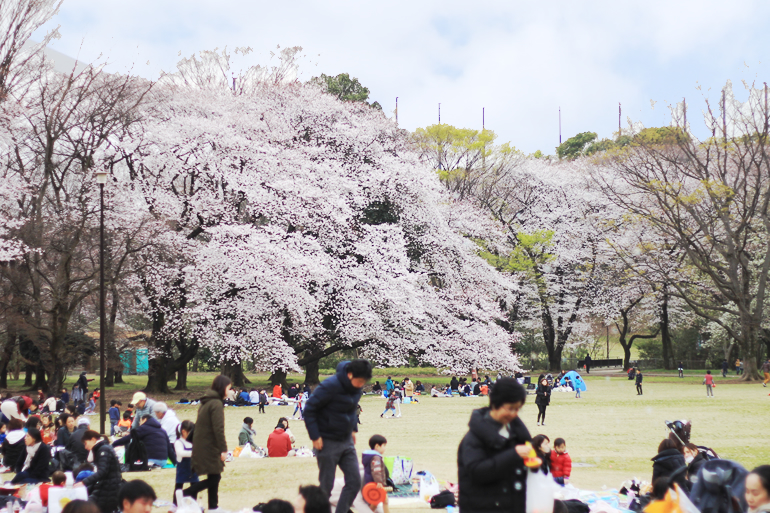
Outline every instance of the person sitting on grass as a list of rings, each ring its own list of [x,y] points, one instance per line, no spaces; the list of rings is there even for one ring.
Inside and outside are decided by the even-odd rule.
[[[122,419],[118,423],[115,432],[117,434],[122,434],[126,433],[130,430],[132,423],[131,415],[129,411],[125,411],[122,415]]]
[[[691,443],[686,443],[683,450],[685,461],[687,468],[686,477],[689,482],[694,485],[697,481],[697,476],[701,466],[707,461],[704,455],[700,451],[696,445]]]
[[[39,486],[35,496],[32,492],[28,497],[28,502],[39,503],[42,507],[47,508],[50,488],[63,488],[66,484],[66,475],[61,471],[55,471],[51,476],[52,483],[44,483]]]
[[[364,486],[369,483],[376,483],[377,487],[383,490],[387,485],[388,471],[384,463],[383,457],[387,444],[387,439],[381,435],[373,435],[369,440],[369,444],[370,450],[363,451],[362,458],[362,462],[364,469],[364,475],[363,482]],[[383,506],[386,513],[388,512],[387,494]],[[376,510],[376,505],[372,505],[372,511]]]
[[[133,429],[129,435],[118,439],[113,443],[113,447],[122,446],[126,445],[135,437],[143,442],[145,446],[149,463],[163,468],[174,451],[170,451],[171,445],[168,435],[162,428],[158,420],[148,414],[143,416],[137,429]]]
[[[542,460],[542,464],[539,470],[544,474],[549,474],[551,466],[550,453],[551,455],[550,441],[549,437],[543,434],[539,434],[532,438],[532,446],[535,450],[538,457]]]
[[[124,483],[121,487],[117,497],[120,510],[123,513],[152,513],[153,504],[157,497],[152,487],[142,480],[135,480]]]
[[[258,449],[254,441],[255,432],[252,428],[254,420],[250,417],[243,418],[243,424],[238,436],[239,444],[242,447],[248,445],[253,449]]]
[[[51,461],[51,450],[49,446],[43,443],[42,437],[40,431],[35,428],[29,428],[25,436],[24,442],[26,446],[26,450],[19,455],[15,469],[16,475],[11,482],[14,484],[32,484],[48,482],[50,474],[49,466]]]
[[[267,444],[268,456],[272,458],[277,457],[295,456],[295,452],[292,446],[292,442],[290,437],[286,432],[283,423],[279,422],[279,423],[274,430],[268,437]]]
[[[651,481],[654,485],[657,479],[664,477],[668,478],[675,475],[675,481],[682,489],[686,489],[685,475],[682,473],[675,472],[687,466],[684,457],[677,447],[677,444],[669,438],[665,438],[659,445],[658,450],[658,454],[652,458],[653,464],[653,472]]]
[[[18,418],[12,418],[7,425],[8,431],[6,437],[2,444],[3,464],[6,468],[13,469],[16,465],[21,455],[26,452],[25,438],[26,434],[24,430],[24,421]]]

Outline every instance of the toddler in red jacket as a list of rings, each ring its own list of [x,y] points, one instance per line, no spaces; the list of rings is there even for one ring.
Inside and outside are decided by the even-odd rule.
[[[551,471],[555,481],[561,485],[568,484],[570,478],[572,465],[571,457],[566,450],[566,441],[562,438],[557,438],[554,442],[554,449],[551,453]]]

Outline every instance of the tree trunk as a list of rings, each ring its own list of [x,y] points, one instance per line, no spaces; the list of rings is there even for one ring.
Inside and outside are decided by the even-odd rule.
[[[48,378],[47,389],[44,389],[48,396],[58,395],[61,391],[63,387],[63,383],[66,377],[65,370],[62,366],[55,366],[52,371],[48,371]]]
[[[35,367],[31,365],[27,364],[25,367],[25,378],[23,386],[31,388],[33,385],[33,377],[35,369]]]
[[[560,370],[561,364],[561,350],[557,349],[556,337],[556,333],[553,326],[553,321],[548,311],[544,310],[542,314],[542,332],[548,355],[549,371]]]
[[[174,390],[188,390],[187,385],[187,366],[185,365],[179,369],[178,374],[177,383]]]
[[[125,383],[122,378],[123,373],[122,370],[115,370],[114,373],[114,383],[119,384],[117,383],[123,384],[121,383]]]
[[[276,384],[281,385],[284,390],[288,390],[287,377],[287,372],[282,370],[274,370],[269,379],[270,385],[274,387]]]
[[[196,354],[196,356],[193,360],[192,368],[192,372],[197,373],[199,370],[199,358]]]
[[[229,363],[225,363],[222,367],[222,374],[230,378],[232,382],[232,387],[243,387],[246,382],[241,363],[235,364]]]
[[[8,329],[6,342],[3,347],[3,351],[0,357],[0,388],[7,389],[8,387],[8,380],[7,378],[10,364],[13,356],[13,352],[16,342],[16,338],[15,329],[9,325]]]
[[[44,368],[42,365],[39,365],[35,368],[36,372],[36,378],[34,386],[35,390],[40,390],[47,391],[49,387],[46,381],[46,373]]]
[[[143,392],[150,393],[171,394],[171,390],[169,389],[167,375],[168,377],[169,363],[166,357],[160,355],[149,360],[148,365],[148,382]]]
[[[315,360],[305,365],[305,379],[304,384],[308,385],[313,387],[320,384],[320,372],[319,374],[320,366],[320,358],[319,360]]]
[[[115,373],[114,369],[108,366],[106,370],[105,379],[105,387],[114,387],[115,382],[114,379]]]
[[[663,295],[661,307],[661,316],[659,325],[660,329],[662,344],[662,351],[664,362],[664,368],[668,370],[672,368],[671,361],[673,357],[672,345],[669,328],[668,295],[664,286],[663,291]]]

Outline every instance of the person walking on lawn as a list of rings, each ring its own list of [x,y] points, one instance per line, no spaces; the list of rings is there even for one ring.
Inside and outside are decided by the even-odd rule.
[[[641,370],[637,370],[635,383],[637,391],[637,395],[643,395],[643,390],[642,386],[643,380],[643,376]]]
[[[308,401],[304,411],[305,424],[316,454],[319,471],[320,486],[327,495],[331,496],[337,465],[343,471],[345,484],[336,507],[336,513],[347,513],[362,486],[358,460],[355,445],[358,422],[359,403],[363,388],[372,376],[372,365],[366,360],[358,359],[351,361],[343,361],[338,366],[335,375],[327,379],[313,392]]]

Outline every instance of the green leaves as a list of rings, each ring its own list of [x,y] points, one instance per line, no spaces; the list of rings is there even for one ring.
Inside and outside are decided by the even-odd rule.
[[[598,137],[596,133],[592,132],[583,132],[585,133],[580,133],[568,139],[556,148],[559,159],[564,159],[573,160],[582,155],[584,148]]]
[[[362,85],[356,77],[350,77],[348,73],[343,73],[336,76],[330,76],[323,74],[319,77],[315,77],[311,79],[311,83],[315,83],[325,89],[326,92],[335,96],[341,101],[352,101],[365,103],[378,110],[383,110],[378,102],[368,103],[370,90]]]

